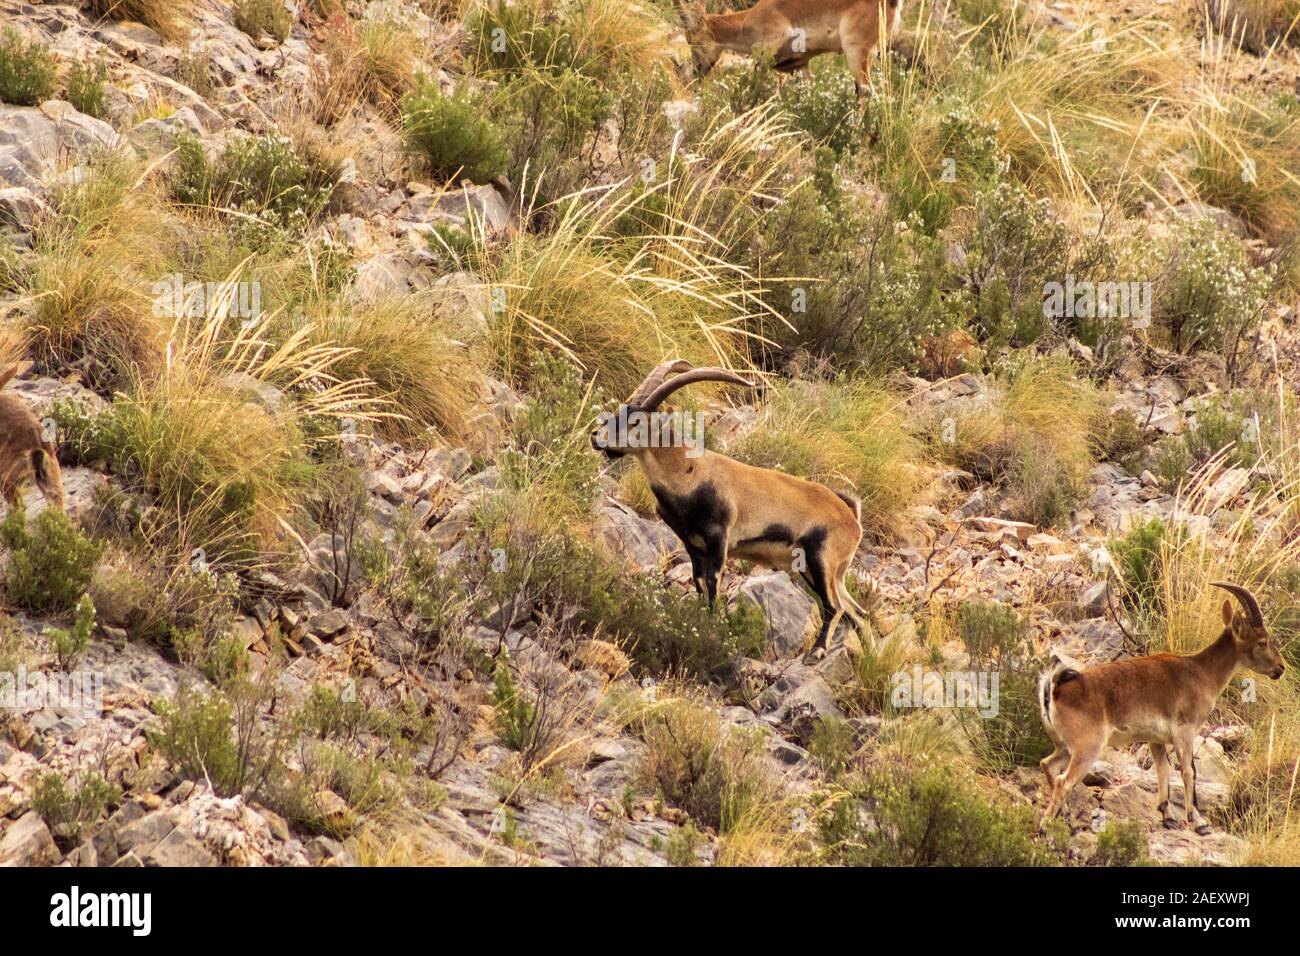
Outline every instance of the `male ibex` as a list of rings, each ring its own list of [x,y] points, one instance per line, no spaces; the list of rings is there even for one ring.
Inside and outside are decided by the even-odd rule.
[[[866,615],[847,590],[844,580],[862,537],[859,502],[850,496],[778,471],[751,466],[704,448],[697,434],[691,448],[668,413],[655,414],[668,395],[693,382],[716,381],[751,386],[745,379],[720,368],[693,368],[689,362],[679,359],[656,367],[631,398],[592,432],[592,446],[612,458],[633,454],[646,476],[657,503],[657,514],[681,540],[691,561],[694,585],[714,605],[720,574],[728,557],[744,559],[774,569],[799,573],[820,601],[823,623],[812,653],[821,653],[843,614],[860,628]]]
[[[1164,653],[1106,663],[1080,672],[1063,666],[1043,674],[1039,686],[1040,715],[1056,749],[1040,763],[1047,780],[1049,794],[1043,824],[1057,813],[1070,791],[1108,746],[1147,742],[1157,774],[1159,810],[1166,828],[1178,825],[1169,808],[1169,748],[1177,754],[1183,780],[1186,820],[1202,836],[1210,830],[1200,817],[1196,796],[1193,740],[1239,665],[1277,680],[1284,673],[1284,663],[1254,595],[1243,586],[1224,582],[1213,583],[1238,598],[1245,612],[1235,611],[1227,599],[1221,607],[1225,628],[1217,640],[1196,654],[1186,656]]]
[[[47,440],[40,422],[24,402],[13,396],[0,394],[0,492],[11,508],[17,504],[20,491],[29,479],[33,478],[48,502],[62,510],[64,506],[64,493],[55,445]],[[18,367],[13,366],[5,370],[0,370],[0,390],[17,373]]]
[[[868,81],[869,60],[884,28],[891,37],[901,21],[902,0],[761,0],[748,10],[713,15],[702,12],[700,0],[677,0],[698,76],[708,73],[725,50],[750,55],[763,50],[775,56],[774,68],[785,73],[806,68],[813,56],[843,52],[860,93]]]

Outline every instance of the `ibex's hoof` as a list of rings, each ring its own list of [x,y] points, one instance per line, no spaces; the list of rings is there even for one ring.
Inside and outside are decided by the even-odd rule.
[[[1162,822],[1163,827],[1167,829],[1176,829],[1180,827],[1180,823],[1176,819],[1168,818],[1164,818]]]
[[[1196,834],[1200,836],[1207,836],[1212,832],[1212,828],[1207,824],[1203,823],[1196,827],[1195,830]]]
[[[818,646],[809,651],[803,658],[803,664],[807,666],[812,666],[818,663],[826,657],[826,649],[822,646]]]

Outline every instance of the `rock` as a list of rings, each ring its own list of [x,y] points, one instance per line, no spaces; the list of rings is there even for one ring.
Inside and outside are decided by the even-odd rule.
[[[30,232],[38,215],[47,207],[44,201],[32,191],[22,186],[0,188],[0,226],[12,226],[23,232]]]
[[[600,509],[597,516],[597,531],[606,547],[613,553],[623,557],[642,570],[658,569],[669,556],[682,549],[677,537],[662,522],[645,519],[623,504],[609,500]]]
[[[37,866],[52,865],[59,860],[60,854],[49,830],[41,816],[33,810],[29,810],[6,828],[0,838],[0,866]]]
[[[494,187],[465,185],[459,190],[446,192],[440,196],[430,209],[463,225],[467,224],[472,220],[481,221],[488,238],[493,238],[505,232],[511,226],[511,216],[508,206]]]
[[[1085,616],[1094,618],[1104,616],[1114,599],[1113,590],[1108,579],[1093,583],[1084,591],[1079,600],[1080,608]]]
[[[430,293],[434,300],[435,313],[448,322],[450,335],[467,345],[481,342],[488,330],[492,301],[489,289],[481,277],[469,272],[461,271],[441,276],[434,282]]]
[[[985,516],[972,518],[971,524],[974,528],[987,533],[998,534],[1006,538],[1011,538],[1023,544],[1028,542],[1030,538],[1037,532],[1037,526],[1026,522],[1013,521]]]
[[[783,571],[766,571],[749,576],[741,586],[736,599],[747,601],[763,611],[767,624],[767,656],[771,659],[789,658],[801,654],[814,638],[820,624],[820,613],[813,599]]]
[[[330,641],[335,639],[348,631],[351,626],[351,620],[345,611],[338,609],[331,609],[313,618],[308,625],[308,629],[312,634],[325,641]]]
[[[1205,219],[1211,219],[1221,228],[1231,232],[1239,238],[1244,238],[1247,234],[1246,226],[1237,216],[1225,210],[1205,203],[1194,201],[1187,201],[1174,206],[1172,210],[1173,214],[1184,221],[1193,221]]]

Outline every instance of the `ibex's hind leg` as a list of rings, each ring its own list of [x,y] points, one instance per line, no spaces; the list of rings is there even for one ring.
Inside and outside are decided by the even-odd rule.
[[[1068,764],[1070,757],[1070,753],[1063,743],[1057,743],[1055,749],[1051,754],[1040,761],[1040,767],[1045,775],[1049,799],[1058,778]]]
[[[1088,771],[1104,749],[1105,738],[1098,738],[1087,741],[1073,741],[1075,749],[1070,752],[1069,762],[1064,773],[1057,777],[1043,819],[1044,825],[1060,811],[1067,797],[1074,787]]]
[[[1150,743],[1149,747],[1157,777],[1157,809],[1161,813],[1163,825],[1167,828],[1171,828],[1177,825],[1176,819],[1171,812],[1169,798],[1170,764],[1167,748],[1161,743]]]

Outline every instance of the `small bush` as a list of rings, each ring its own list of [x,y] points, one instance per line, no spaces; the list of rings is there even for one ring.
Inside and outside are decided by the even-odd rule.
[[[1041,725],[1038,715],[1037,681],[1043,662],[1037,658],[1027,625],[1012,608],[997,603],[967,602],[958,609],[956,624],[958,634],[970,657],[971,669],[997,675],[996,699],[997,713],[989,715],[965,708],[959,712],[962,726],[980,759],[993,770],[1004,771],[1015,766],[1033,766],[1054,749]]]
[[[0,39],[0,101],[20,106],[34,106],[49,98],[53,91],[56,68],[54,59],[47,46],[36,41],[27,41],[19,31],[11,27],[6,27]]]
[[[722,725],[713,710],[700,703],[684,699],[665,704],[646,718],[642,731],[647,749],[641,772],[647,782],[658,790],[666,801],[686,812],[698,825],[711,827],[723,835],[738,828],[746,817],[761,812],[777,798],[777,787],[767,770],[760,736]]]
[[[36,518],[34,530],[28,531],[24,509],[16,507],[11,509],[0,527],[0,542],[8,552],[10,560],[3,582],[3,592],[7,601],[15,606],[40,613],[56,613],[72,609],[87,590],[103,551],[103,545],[90,539],[78,529],[63,511],[48,507]]]
[[[289,11],[282,0],[234,0],[233,8],[235,26],[256,41],[266,36],[280,43],[287,39],[295,21],[294,15]]]
[[[214,691],[206,695],[190,686],[180,686],[171,701],[158,701],[153,706],[161,722],[146,733],[151,744],[188,779],[209,782],[220,796],[241,794],[250,799],[255,799],[278,783],[284,770],[285,727],[262,723],[272,696],[266,684],[243,680],[231,683],[227,692]]]
[[[900,764],[889,764],[869,772],[858,791],[875,816],[875,825],[868,827],[860,817],[855,800],[842,800],[821,824],[821,835],[834,861],[851,865],[896,866],[1043,866],[1055,861],[1052,853],[1032,839],[1036,823],[1032,807],[1015,805],[985,790],[956,768],[940,763],[914,769]]]
[[[1107,546],[1123,589],[1123,599],[1130,607],[1142,611],[1157,611],[1163,602],[1163,587],[1161,579],[1162,560],[1161,551],[1166,531],[1165,523],[1156,517],[1133,525],[1123,537],[1111,540]]]
[[[1105,420],[1099,396],[1092,383],[1076,377],[1072,362],[1057,357],[1030,358],[1012,366],[996,383],[991,401],[954,421],[953,434],[939,446],[959,464],[987,479],[1006,483],[1015,516],[1051,523],[1061,520],[1084,494]]]
[[[299,233],[330,206],[342,171],[337,165],[322,165],[296,150],[290,139],[273,134],[238,139],[228,144],[216,161],[209,159],[197,137],[181,136],[177,145],[177,167],[172,183],[172,189],[177,201],[196,206],[230,210],[263,218],[268,224]]]
[[[1237,369],[1237,359],[1248,335],[1261,318],[1269,283],[1264,271],[1250,266],[1239,240],[1221,230],[1210,218],[1177,224],[1172,234],[1153,293],[1153,322],[1174,349],[1184,352],[1207,348],[1224,354],[1230,378]]]
[[[506,171],[507,154],[501,132],[484,114],[484,105],[462,89],[449,97],[440,93],[436,81],[426,81],[402,102],[402,136],[407,149],[436,178],[446,180],[468,180],[478,183],[488,182]]]
[[[90,63],[75,63],[65,81],[65,97],[79,112],[98,118],[104,118],[104,86],[108,73],[106,64],[101,61]]]
[[[73,624],[70,629],[54,628],[47,628],[45,634],[56,662],[56,666],[60,671],[67,672],[88,646],[95,623],[95,607],[89,595],[83,595],[76,605]]]
[[[108,809],[117,804],[121,798],[121,788],[107,782],[100,773],[92,771],[81,775],[70,781],[57,772],[45,772],[37,780],[31,799],[32,807],[61,840],[73,845],[80,839],[83,832],[97,823]]]
[[[1146,829],[1139,820],[1111,820],[1099,833],[1096,847],[1088,864],[1096,866],[1123,867],[1137,866],[1149,863],[1149,847]]]

